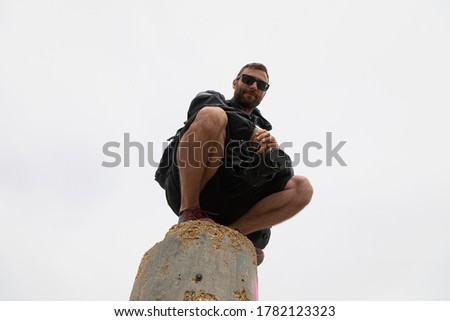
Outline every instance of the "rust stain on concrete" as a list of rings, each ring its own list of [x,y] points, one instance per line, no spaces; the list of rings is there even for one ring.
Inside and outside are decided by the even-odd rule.
[[[205,293],[205,292],[206,291],[202,290],[198,293],[197,293],[194,291],[187,291],[185,292],[183,301],[217,301],[216,297],[213,295],[209,293]]]
[[[255,252],[252,242],[246,237],[237,231],[228,227],[219,224],[198,220],[196,221],[190,221],[175,225],[168,231],[167,235],[174,235],[182,239],[183,247],[187,248],[193,245],[194,241],[200,238],[200,233],[207,233],[208,237],[214,241],[214,248],[218,251],[221,247],[226,236],[229,240],[228,244],[234,249],[236,253],[241,252],[244,246],[251,252]],[[255,255],[255,263],[256,261],[256,253]]]
[[[155,246],[151,248],[147,251],[144,254],[140,264],[138,268],[138,271],[136,277],[137,278],[141,275],[144,269],[147,264],[146,264],[149,259],[149,258],[151,255],[155,250],[156,244]]]
[[[249,299],[246,291],[245,290],[244,288],[241,292],[237,291],[234,291],[235,298],[239,301],[249,301]]]

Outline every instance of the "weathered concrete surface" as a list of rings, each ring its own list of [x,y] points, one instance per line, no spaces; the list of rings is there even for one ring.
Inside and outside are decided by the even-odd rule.
[[[254,245],[244,236],[236,231],[224,226],[204,221],[189,221],[172,227],[166,235],[164,240],[158,243],[145,253],[141,261],[129,300],[171,301],[192,300],[216,300],[220,301],[247,300],[258,300],[256,255]]]

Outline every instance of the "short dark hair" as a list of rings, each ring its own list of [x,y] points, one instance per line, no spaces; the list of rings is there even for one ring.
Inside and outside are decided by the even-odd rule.
[[[269,78],[268,72],[266,66],[265,66],[261,63],[249,63],[242,67],[238,74],[236,78],[237,78],[242,74],[245,69],[251,69],[260,70],[266,73],[267,77]]]

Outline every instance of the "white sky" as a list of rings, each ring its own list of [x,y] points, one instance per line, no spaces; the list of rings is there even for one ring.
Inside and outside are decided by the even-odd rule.
[[[214,89],[231,98],[231,82],[242,65],[252,61],[263,62],[269,69],[271,87],[260,109],[274,126],[273,134],[281,141],[293,141],[290,153],[301,153],[304,144],[313,140],[324,145],[326,132],[333,132],[333,142],[348,141],[339,153],[349,166],[295,167],[296,174],[308,176],[315,188],[314,200],[300,215],[274,228],[264,264],[259,267],[260,300],[450,300],[450,232],[448,123],[450,102],[450,5],[448,1],[204,1],[23,1],[0,1],[0,300],[128,300],[141,255],[158,241],[177,220],[165,202],[164,192],[153,179],[155,167],[138,167],[136,154],[130,167],[104,168],[100,163],[112,160],[102,154],[103,143],[115,140],[123,145],[124,132],[143,144],[153,141],[156,148],[154,160],[159,160],[161,143],[183,124],[190,100],[201,90]],[[326,157],[323,150],[310,153],[311,160]]]

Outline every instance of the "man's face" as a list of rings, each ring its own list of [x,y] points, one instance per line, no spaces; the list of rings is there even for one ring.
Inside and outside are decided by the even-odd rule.
[[[242,78],[233,80],[234,98],[235,100],[244,110],[249,111],[253,110],[254,108],[258,106],[264,97],[266,92],[261,90],[257,88],[257,84],[255,81],[252,85],[248,85],[242,82]],[[268,78],[265,72],[261,70],[245,68],[242,74],[249,75],[268,83]]]

